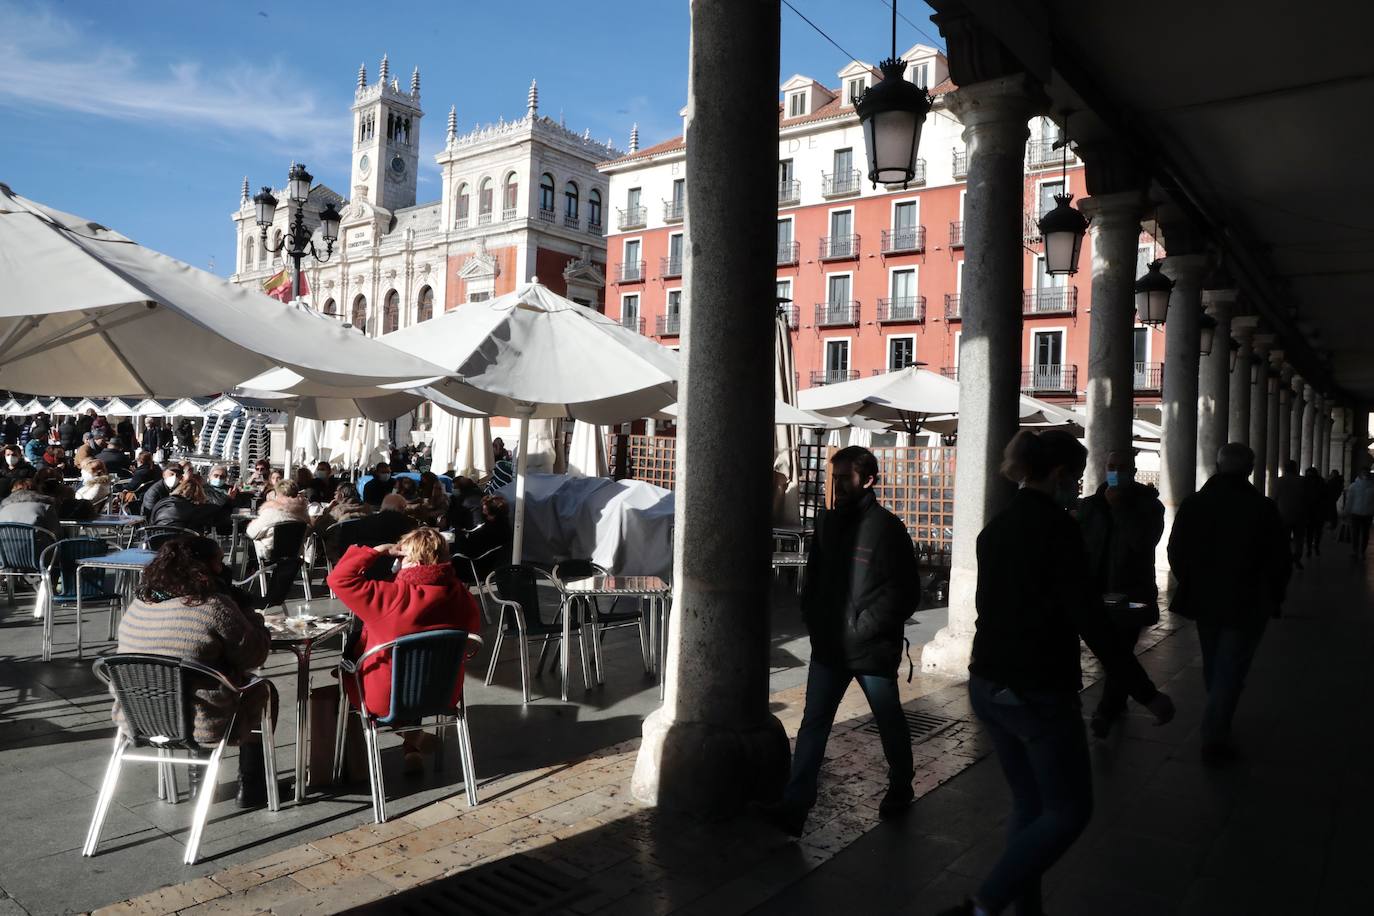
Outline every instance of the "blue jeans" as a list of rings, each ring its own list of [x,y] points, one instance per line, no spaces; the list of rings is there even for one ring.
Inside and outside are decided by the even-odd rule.
[[[1040,878],[1070,847],[1087,825],[1092,812],[1092,779],[1085,732],[1077,693],[1056,691],[1021,691],[1017,693],[976,675],[970,677],[969,688],[972,707],[989,732],[1014,801],[1006,849],[979,889],[978,899],[990,913],[999,913],[1015,902],[1018,916],[1041,916]]]
[[[1265,622],[1256,627],[1240,628],[1222,626],[1200,618],[1196,625],[1203,658],[1203,674],[1208,696],[1201,729],[1204,744],[1224,743],[1229,740],[1232,720],[1244,686],[1244,681],[1265,629]]]
[[[784,803],[807,811],[816,800],[818,778],[836,711],[852,679],[857,679],[867,699],[879,728],[881,742],[889,769],[889,784],[910,784],[913,777],[913,760],[908,723],[903,715],[896,679],[871,675],[855,674],[823,664],[813,659],[809,668],[803,720],[798,733],[791,764],[791,775],[783,797]]]

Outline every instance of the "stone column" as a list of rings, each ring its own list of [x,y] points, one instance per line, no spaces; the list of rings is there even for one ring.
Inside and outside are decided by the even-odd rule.
[[[1250,430],[1252,341],[1258,325],[1258,318],[1254,316],[1239,316],[1232,319],[1231,334],[1239,346],[1235,366],[1231,373],[1230,384],[1230,397],[1227,442],[1248,443]]]
[[[1347,410],[1343,407],[1338,405],[1333,408],[1331,423],[1330,434],[1328,438],[1328,462],[1322,469],[1324,476],[1332,470],[1340,470],[1344,477],[1342,455],[1343,447],[1346,436],[1346,418]]]
[[[947,96],[949,109],[963,124],[969,171],[965,210],[965,271],[960,303],[962,323],[960,350],[959,429],[957,455],[948,625],[922,650],[923,669],[965,677],[976,615],[976,539],[988,520],[1008,502],[1014,487],[998,474],[1003,450],[1017,429],[1022,330],[1020,304],[1024,258],[1020,240],[1024,186],[1023,163],[1028,120],[1045,105],[1037,85],[1021,74],[966,85]]]
[[[1274,464],[1274,469],[1280,473],[1291,455],[1292,389],[1293,370],[1285,364],[1280,366],[1280,376],[1277,397],[1279,408],[1276,442],[1278,452]]]
[[[1234,289],[1203,290],[1202,298],[1207,314],[1217,321],[1211,353],[1201,359],[1199,378],[1197,467],[1196,480],[1203,483],[1214,474],[1217,452],[1226,441],[1230,400],[1230,370],[1231,310],[1236,294]]]
[[[1318,396],[1310,384],[1304,387],[1304,396],[1305,406],[1302,420],[1301,447],[1299,462],[1301,472],[1305,472],[1309,467],[1313,466],[1314,448],[1314,433],[1317,415],[1320,409]]]
[[[1255,463],[1251,480],[1261,493],[1265,492],[1267,473],[1268,401],[1269,386],[1268,373],[1268,355],[1276,338],[1271,334],[1255,334],[1252,343],[1254,354],[1251,372],[1251,397],[1249,431],[1246,441],[1255,453]]]
[[[1291,382],[1292,393],[1291,404],[1291,413],[1289,429],[1289,459],[1299,463],[1299,473],[1303,470],[1301,463],[1301,445],[1305,408],[1305,397],[1306,385],[1304,379],[1294,372]]]
[[[771,302],[775,297],[774,243],[780,8],[779,0],[693,0],[687,123],[687,183],[692,188],[684,276],[685,306],[680,387],[673,600],[665,664],[665,703],[646,720],[631,789],[636,801],[707,818],[738,813],[749,801],[777,798],[788,775],[789,745],[783,726],[769,711],[769,667],[773,364],[757,357],[773,347],[775,314],[772,308],[739,309],[738,302]],[[721,428],[737,431],[729,439],[719,436]]]
[[[1333,403],[1328,399],[1323,402],[1323,409],[1319,418],[1320,432],[1318,436],[1316,450],[1317,454],[1316,466],[1323,477],[1328,473],[1330,461],[1330,447],[1333,428]]]
[[[1089,218],[1092,243],[1092,298],[1086,406],[1088,420],[1085,438],[1088,456],[1082,492],[1093,493],[1104,480],[1106,456],[1113,449],[1128,448],[1132,440],[1134,351],[1133,347],[1135,267],[1144,197],[1136,191],[1094,195],[1081,201],[1078,208]]]
[[[1195,491],[1197,463],[1199,360],[1199,329],[1201,310],[1201,283],[1207,267],[1207,257],[1201,254],[1168,255],[1163,270],[1175,283],[1165,324],[1166,350],[1161,408],[1162,426],[1160,473],[1160,497],[1165,509],[1165,529],[1157,550],[1157,569],[1167,570],[1169,566],[1166,548],[1173,519],[1181,502]]]
[[[1279,455],[1282,436],[1280,417],[1283,409],[1280,402],[1280,373],[1284,355],[1282,350],[1271,350],[1267,372],[1267,402],[1268,416],[1266,426],[1266,458],[1265,493],[1272,497],[1276,492],[1276,485],[1279,474]]]

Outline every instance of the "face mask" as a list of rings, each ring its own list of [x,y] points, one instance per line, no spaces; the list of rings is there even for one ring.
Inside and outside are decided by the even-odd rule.
[[[388,473],[379,473],[375,475],[378,480],[384,482],[388,481],[391,475]]]
[[[88,470],[82,470],[81,477],[84,482],[88,483],[93,480],[95,476],[94,473]]]
[[[14,467],[18,465],[20,460],[18,455],[10,454],[5,456],[6,464],[10,467]]]
[[[211,486],[221,490],[227,487],[227,480],[221,477],[219,478],[210,478],[209,482]]]
[[[1120,475],[1118,471],[1114,470],[1108,470],[1106,473],[1106,483],[1109,488],[1117,488],[1120,484]]]
[[[177,486],[178,478],[174,475],[167,475],[163,477],[163,482],[168,489],[173,489]]]

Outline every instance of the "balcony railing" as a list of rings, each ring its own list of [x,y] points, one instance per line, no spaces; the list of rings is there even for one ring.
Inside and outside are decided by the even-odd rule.
[[[1157,392],[1162,390],[1163,363],[1154,363],[1136,362],[1133,368],[1133,389],[1137,392]]]
[[[952,367],[942,367],[940,370],[940,375],[946,378],[957,381],[958,375],[958,366]]]
[[[541,207],[537,212],[538,218],[542,221],[552,223],[556,221],[556,211],[552,208],[545,208]]]
[[[580,227],[580,218],[578,215],[565,213],[563,217],[563,225],[568,228],[577,229]]]
[[[455,218],[454,224],[454,228],[459,229],[466,229],[469,224],[469,216],[459,216]]]
[[[945,311],[945,317],[947,321],[957,321],[961,320],[960,307],[960,298],[959,294],[950,294],[948,293],[944,295]]]
[[[950,221],[950,238],[949,243],[951,248],[964,248],[964,221]]]
[[[502,221],[512,221],[517,218],[518,210],[514,207],[505,207],[502,212]]]
[[[817,327],[856,326],[859,322],[860,303],[856,300],[846,300],[842,301],[817,303],[815,309],[815,323]]]
[[[832,173],[823,173],[822,190],[822,195],[826,197],[832,197],[856,194],[860,192],[862,181],[862,172],[857,169]]]
[[[819,386],[839,383],[857,379],[860,374],[858,370],[840,369],[828,369],[824,370],[812,370],[810,374],[811,386]]]
[[[627,261],[618,265],[617,274],[617,280],[620,282],[636,282],[645,280],[645,261],[641,260],[635,261]]]
[[[587,231],[592,234],[599,236],[603,234],[603,226],[599,217],[594,220],[590,219],[587,226]]]
[[[1076,313],[1077,290],[1073,287],[1029,289],[1023,291],[1023,315],[1029,317],[1052,315],[1072,315]]]
[[[645,323],[643,318],[635,314],[622,315],[619,322],[622,326],[633,330],[642,335],[644,332]]]
[[[479,226],[490,225],[494,219],[491,211],[486,211],[484,212],[479,212],[477,219],[477,225]]]
[[[799,259],[799,242],[795,241],[779,242],[777,250],[777,265],[792,265],[798,263]]]
[[[656,328],[657,336],[679,336],[680,332],[681,318],[680,314],[668,314],[670,315],[659,316],[656,320]]]
[[[619,218],[618,225],[620,230],[644,227],[647,223],[647,208],[642,206],[618,209]]]
[[[1033,213],[1023,213],[1023,240],[1030,243],[1040,243],[1042,240],[1039,224],[1040,215]]]
[[[860,252],[861,237],[857,235],[842,235],[838,236],[821,237],[819,247],[819,259],[824,260],[831,260],[857,258]]]
[[[925,229],[922,225],[888,230],[883,230],[881,234],[881,250],[883,254],[893,254],[909,252],[920,252],[925,250]]]
[[[956,179],[962,179],[967,177],[968,171],[968,156],[967,151],[959,150],[953,150],[953,177]]]
[[[1063,162],[1063,149],[1054,149],[1055,141],[1053,140],[1040,139],[1027,142],[1027,168],[1032,169],[1059,167]],[[1072,165],[1076,160],[1076,156],[1071,149],[1068,157]]]
[[[1077,382],[1077,366],[1060,364],[1046,364],[1023,368],[1021,388],[1023,392],[1029,393],[1042,392],[1071,394],[1076,392]]]
[[[785,317],[788,327],[795,330],[799,325],[799,308],[796,304],[782,303],[778,303],[778,311]]]
[[[881,323],[914,323],[925,322],[925,297],[921,296],[907,297],[882,298],[877,301],[877,320]]]
[[[912,179],[905,184],[908,186],[925,184],[927,180],[927,164],[926,160],[922,158],[918,158],[915,163],[915,167]],[[884,185],[888,190],[899,189],[903,187],[903,183],[897,182]]]
[[[660,257],[660,275],[664,277],[680,277],[682,274],[682,259],[681,255],[673,256]]]
[[[663,203],[664,222],[680,222],[684,219],[685,204],[684,200],[664,200]]]
[[[779,191],[778,202],[780,206],[795,204],[799,202],[800,198],[800,181],[795,179],[790,180],[781,180],[779,184]]]

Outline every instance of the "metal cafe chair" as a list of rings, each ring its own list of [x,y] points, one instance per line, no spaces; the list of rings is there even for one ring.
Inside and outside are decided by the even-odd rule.
[[[8,603],[13,604],[15,597],[14,578],[21,578],[35,589],[35,601],[34,616],[40,616],[42,596],[41,590],[42,574],[40,559],[44,549],[55,541],[54,535],[46,529],[20,523],[0,523],[0,576],[5,578]]]
[[[462,691],[465,661],[473,657],[482,646],[481,636],[458,629],[435,629],[407,635],[369,649],[357,659],[340,658],[340,691],[334,762],[334,780],[341,780],[349,702],[344,684],[346,677],[353,679],[360,705],[355,710],[362,722],[367,754],[375,821],[380,824],[387,820],[384,783],[379,746],[380,729],[399,734],[424,728],[421,720],[434,716],[440,742],[435,767],[442,768],[445,728],[452,726],[457,732],[468,806],[478,805],[474,759]],[[362,669],[367,661],[383,653],[391,654],[391,706],[386,716],[375,716],[368,711]]]
[[[270,554],[256,572],[245,581],[257,578],[266,608],[284,605],[296,580],[305,572],[304,549],[310,526],[303,522],[283,522],[272,527],[273,543]],[[312,600],[312,589],[309,576],[304,575],[304,586],[306,601]]]
[[[470,589],[478,598],[482,608],[484,622],[489,624],[493,622],[489,601],[489,589],[479,569],[479,561],[483,567],[500,565],[500,559],[510,549],[504,545],[497,545],[478,555],[470,556],[457,551],[452,554],[452,559],[455,565],[466,565],[470,571],[471,581]]]
[[[240,687],[212,668],[192,661],[145,654],[117,654],[97,659],[92,670],[109,685],[123,712],[130,734],[117,733],[82,852],[83,856],[94,856],[102,826],[125,762],[158,764],[158,795],[175,803],[177,796],[174,766],[204,767],[183,862],[194,865],[214,794],[221,760],[245,694],[266,682],[255,676]],[[211,748],[194,741],[194,690],[204,687],[207,679],[237,695],[238,699],[222,738]],[[260,725],[270,811],[277,812],[279,805],[270,704],[265,702]],[[130,753],[130,750],[152,748],[153,754]],[[174,751],[185,751],[187,756],[175,757]]]
[[[602,641],[606,630],[625,628],[633,626],[637,628],[645,674],[653,672],[648,634],[641,603],[633,605],[631,610],[617,610],[618,599],[613,600],[609,609],[602,612],[598,598],[573,596],[568,603],[581,602],[590,612],[585,618],[588,623],[593,649],[594,666],[598,685],[604,684]],[[587,559],[570,559],[557,564],[553,570],[553,577],[559,584],[595,576],[610,576],[609,571]]]
[[[139,535],[142,548],[152,550],[158,550],[164,543],[175,538],[185,536],[196,536],[197,532],[179,526],[167,525],[147,525],[140,530]]]
[[[560,606],[560,611],[550,620],[544,620],[539,597],[539,583],[545,583],[557,590],[557,582],[549,573],[528,564],[516,564],[499,567],[487,576],[486,586],[499,606],[498,628],[485,683],[491,685],[499,660],[501,647],[506,636],[512,634],[518,641],[523,703],[528,705],[531,695],[531,681],[528,656],[529,640],[541,640],[541,666],[550,641],[562,642],[564,633],[561,613],[572,613],[573,608]],[[586,648],[584,642],[581,647],[581,660],[584,688],[590,689],[590,675]],[[568,632],[582,639],[584,630],[579,619],[571,618]],[[567,686],[565,678],[562,687],[562,696],[566,698]],[[561,651],[566,654],[571,648],[562,644]]]
[[[76,587],[78,563],[83,559],[106,556],[109,552],[107,543],[100,538],[65,538],[48,546],[40,557],[39,563],[42,579],[40,586],[43,619],[42,660],[47,662],[51,658],[56,611],[60,609],[75,609],[78,602]],[[110,632],[114,632],[116,615],[124,601],[124,595],[109,585],[110,575],[107,571],[92,572],[83,577],[80,599],[84,606],[107,606],[110,611]],[[82,645],[81,630],[82,622],[79,613],[76,617],[77,654],[80,658]]]

